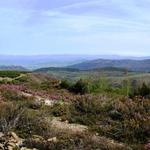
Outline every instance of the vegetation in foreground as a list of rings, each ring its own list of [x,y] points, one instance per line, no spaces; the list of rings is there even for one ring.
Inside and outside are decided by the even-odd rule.
[[[145,83],[142,84],[138,82],[126,80],[117,86],[105,79],[85,80],[79,80],[76,82],[65,80],[62,81],[52,78],[45,74],[26,73],[8,82],[1,82],[0,87],[0,131],[3,135],[0,134],[0,145],[3,149],[7,149],[10,144],[15,149],[36,148],[40,150],[52,150],[63,149],[74,150],[72,149],[91,150],[97,149],[106,150],[149,150],[150,141],[150,101],[149,97],[150,91],[150,87]],[[14,134],[19,135],[17,142],[12,144]],[[82,130],[81,124],[86,130]],[[79,132],[73,132],[77,130]]]

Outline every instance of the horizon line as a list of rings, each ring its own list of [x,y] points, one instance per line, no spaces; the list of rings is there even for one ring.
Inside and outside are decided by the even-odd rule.
[[[17,56],[15,57],[19,56],[23,56],[27,57],[34,56],[109,56],[107,57],[111,56],[126,57],[135,57],[139,58],[144,57],[150,57],[150,55],[140,55],[142,56],[138,55],[127,55],[113,54],[71,54],[67,53],[69,54],[0,54],[0,56],[15,56],[13,57]]]

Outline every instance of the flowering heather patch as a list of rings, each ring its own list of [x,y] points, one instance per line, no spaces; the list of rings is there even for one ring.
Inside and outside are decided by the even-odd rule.
[[[0,85],[0,91],[11,91],[16,93],[21,94],[21,92],[23,92],[31,94],[33,96],[39,96],[43,98],[51,99],[52,100],[56,100],[56,101],[58,100],[69,101],[73,100],[75,96],[67,91],[63,90],[52,89],[48,91],[46,90],[37,90],[31,89],[24,85],[20,85],[8,84],[4,84]]]
[[[150,150],[150,139],[146,145],[145,145],[144,149],[146,150]]]
[[[34,96],[39,96],[43,98],[47,98],[53,100],[57,100],[55,101],[60,100],[62,100],[68,102],[66,101],[70,101],[73,100],[75,96],[72,94],[66,91],[60,91],[56,89],[55,89],[51,91],[43,91],[45,90],[37,91],[31,90],[27,89],[29,90],[24,91],[31,94]]]
[[[22,91],[26,91],[26,87],[23,85],[7,84],[4,84],[0,85],[0,90],[12,90],[17,92],[18,90],[18,92]]]
[[[97,132],[102,136],[104,136],[123,142],[125,141],[126,143],[133,144],[138,143],[143,144],[149,139],[150,135],[150,103],[149,99],[145,99],[138,97],[134,99],[130,99],[126,97],[118,98],[113,98],[102,95],[100,96],[94,96],[89,94],[87,95],[81,96],[77,96],[75,100],[73,101],[72,102],[67,111],[62,111],[62,117],[72,123],[77,123],[89,126],[90,127],[92,131]],[[60,114],[60,116],[61,116],[60,112],[56,114]],[[57,112],[56,109],[55,112]]]

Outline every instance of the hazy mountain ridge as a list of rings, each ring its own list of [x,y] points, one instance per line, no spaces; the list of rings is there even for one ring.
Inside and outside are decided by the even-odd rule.
[[[10,70],[23,71],[27,71],[29,69],[24,68],[26,67],[18,66],[0,66],[0,70]]]
[[[101,56],[91,55],[51,55],[45,56],[47,55],[27,56],[14,56],[8,55],[2,56],[1,54],[0,65],[0,70],[27,70],[27,69],[31,70],[35,70],[45,72],[49,70],[52,71],[52,70],[57,71],[68,71],[87,70],[100,69],[104,69],[111,70],[112,68],[117,69],[115,68],[122,69],[127,69],[131,71],[135,71],[148,72],[150,71],[150,58],[148,57],[133,57],[129,56],[127,57],[115,55],[108,55],[110,56],[105,55]]]
[[[128,56],[110,55],[28,55],[30,56],[24,55],[0,55],[0,66],[22,66],[28,69],[49,68],[47,67],[64,67],[73,65],[73,66],[80,63],[90,61],[97,59],[112,60],[122,60],[126,59],[135,60],[139,60],[150,59],[150,57],[136,57]],[[109,67],[111,67],[110,65]]]
[[[13,65],[16,66],[21,66],[25,67],[29,69],[34,69],[50,67],[64,67],[66,66],[75,64],[83,62],[88,60],[92,60],[98,58],[94,56],[88,56],[82,55],[84,56],[78,55],[39,55],[31,56],[33,55],[28,56],[16,55],[18,56],[12,55],[1,55],[0,58],[0,65],[4,65],[9,66]]]
[[[128,69],[132,71],[138,71],[149,72],[150,70],[150,59],[138,60],[125,59],[119,60],[102,59],[95,59],[97,60],[88,61],[74,65],[69,66],[69,68],[73,68],[83,70],[88,70],[102,68],[109,67],[124,68]]]
[[[122,68],[112,67],[105,67],[101,68],[87,69],[83,69],[85,70],[81,69],[66,67],[46,67],[48,68],[43,68],[35,69],[34,72],[41,72],[46,73],[50,71],[54,71],[58,72],[62,71],[69,72],[77,72],[84,71],[82,72],[87,71],[98,71],[96,72],[101,71],[118,71],[125,72],[126,70],[126,68]]]

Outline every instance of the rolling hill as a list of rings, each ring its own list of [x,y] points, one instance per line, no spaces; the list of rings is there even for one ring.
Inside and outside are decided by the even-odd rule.
[[[150,72],[150,59],[140,60],[129,60],[131,59],[118,60],[102,59],[96,59],[98,60],[86,61],[82,63],[77,64],[69,66],[67,67],[71,68],[83,70],[87,70],[98,69],[109,67],[121,68],[125,68],[132,71],[146,72]]]
[[[22,66],[28,69],[35,69],[51,67],[65,67],[69,65],[72,65],[79,64],[79,63],[93,60],[97,59],[114,60],[126,60],[124,59],[139,60],[150,59],[150,57],[137,57],[127,56],[109,55],[73,55],[69,54],[67,55],[0,55],[0,66],[5,66]]]
[[[40,68],[33,71],[36,72],[41,72],[45,73],[49,71],[62,71],[75,72],[79,71],[79,69],[70,68],[60,67],[49,67],[47,68]]]

